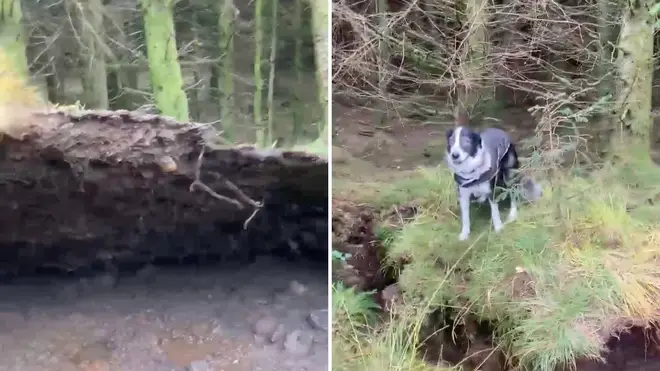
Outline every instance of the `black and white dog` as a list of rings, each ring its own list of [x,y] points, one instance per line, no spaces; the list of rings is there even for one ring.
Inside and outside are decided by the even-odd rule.
[[[470,233],[470,203],[474,200],[482,203],[488,200],[491,212],[491,218],[494,230],[498,232],[502,230],[503,226],[498,205],[498,200],[495,193],[496,189],[508,189],[521,180],[516,177],[515,171],[520,167],[515,147],[509,135],[502,130],[494,128],[488,128],[478,133],[465,126],[457,126],[447,131],[447,161],[450,169],[453,173],[458,190],[462,228],[458,240],[466,240]],[[530,200],[534,200],[540,198],[540,188],[532,179],[526,179],[524,186],[527,195],[522,197]],[[510,196],[510,207],[507,222],[515,221],[518,211],[516,197]]]

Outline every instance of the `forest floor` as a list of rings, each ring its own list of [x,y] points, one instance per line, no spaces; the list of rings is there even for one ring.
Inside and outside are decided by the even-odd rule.
[[[135,275],[116,280],[104,275],[93,278],[66,278],[38,277],[18,279],[10,284],[0,286],[0,370],[45,371],[91,371],[134,370],[149,371],[188,370],[192,371],[317,370],[326,368],[328,363],[327,320],[327,271],[325,267],[279,260],[273,257],[261,257],[251,265],[156,267],[145,267]]]
[[[513,361],[540,371],[562,370],[575,362],[578,370],[648,370],[660,368],[660,337],[658,329],[650,324],[659,319],[660,297],[660,243],[656,206],[660,199],[660,168],[650,162],[630,157],[592,172],[566,171],[533,174],[544,186],[544,196],[539,202],[522,207],[516,222],[506,225],[500,236],[490,232],[488,211],[481,208],[473,217],[473,233],[467,242],[458,242],[459,222],[453,181],[443,163],[444,133],[450,122],[428,125],[395,119],[390,127],[373,130],[368,111],[335,106],[335,139],[333,143],[333,269],[333,369],[346,371],[383,369],[428,370],[451,369],[459,364],[468,370],[497,371],[512,369]],[[506,120],[517,124],[512,136],[517,140],[533,135],[533,125],[522,118]],[[618,340],[614,335],[628,329]]]

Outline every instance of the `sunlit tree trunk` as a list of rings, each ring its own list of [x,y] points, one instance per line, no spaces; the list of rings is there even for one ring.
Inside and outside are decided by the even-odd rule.
[[[184,89],[184,82],[178,58],[173,18],[173,0],[139,0],[143,12],[147,51],[152,89],[156,105],[163,115],[169,116],[181,121],[187,121],[189,117],[189,110],[187,98]]]
[[[294,4],[293,27],[294,31],[298,37],[296,37],[294,47],[294,64],[296,80],[296,89],[294,98],[295,102],[293,106],[293,119],[292,136],[291,140],[294,144],[299,137],[300,137],[303,132],[303,127],[302,118],[300,113],[301,107],[301,98],[299,90],[303,87],[303,61],[302,57],[303,43],[302,35],[303,31],[302,23],[303,17],[303,10],[304,0],[294,0]]]
[[[264,121],[262,115],[262,97],[263,91],[262,70],[263,38],[263,0],[255,0],[254,25],[254,40],[255,44],[254,65],[254,79],[255,87],[253,105],[253,113],[256,129],[256,139],[257,145],[266,146],[266,129],[264,126]]]
[[[329,131],[327,119],[328,103],[329,73],[328,66],[329,58],[328,60],[329,31],[328,29],[329,23],[328,2],[324,0],[310,0],[310,4],[312,9],[312,27],[314,38],[315,64],[318,87],[318,100],[323,113],[322,120],[318,141],[328,144],[328,135]]]
[[[106,55],[104,41],[104,12],[103,5],[101,0],[93,0],[77,1],[73,0],[69,4],[77,22],[76,35],[81,41],[81,56],[80,60],[81,76],[83,88],[83,95],[81,101],[86,108],[95,109],[109,109],[108,88],[107,72],[106,65]]]
[[[0,45],[11,64],[15,73],[23,78],[29,77],[29,68],[26,53],[26,42],[22,20],[21,0],[0,0]]]
[[[616,129],[612,144],[616,145],[624,142],[629,146],[631,141],[643,144],[644,151],[640,151],[640,155],[649,154],[650,138],[652,123],[651,113],[652,105],[652,94],[654,17],[649,14],[649,10],[654,4],[655,0],[639,0],[641,1],[625,2],[622,6],[622,19],[618,47],[618,58],[616,62],[618,75],[616,87],[616,106],[617,110]]]
[[[271,1],[271,33],[270,54],[269,63],[270,67],[268,89],[268,98],[267,105],[268,109],[267,126],[266,142],[272,145],[274,136],[274,116],[275,112],[274,101],[275,74],[277,50],[277,34],[278,12],[278,1]]]
[[[234,88],[234,51],[235,45],[234,41],[236,12],[237,13],[233,0],[225,0],[219,8],[219,28],[220,32],[219,43],[219,49],[222,60],[222,73],[215,77],[219,80],[216,83],[220,91],[219,92],[221,112],[221,127],[223,131],[223,136],[231,141],[234,137],[234,127],[236,123],[235,110],[236,102]]]

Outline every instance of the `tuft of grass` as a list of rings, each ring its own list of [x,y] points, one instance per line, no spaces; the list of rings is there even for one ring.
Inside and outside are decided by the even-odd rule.
[[[411,323],[421,323],[430,311],[446,305],[498,324],[497,339],[521,364],[533,370],[550,371],[561,365],[571,364],[578,358],[599,358],[610,329],[623,321],[648,322],[659,320],[656,303],[660,302],[660,227],[648,199],[654,195],[660,195],[660,171],[651,163],[632,155],[627,161],[606,165],[586,177],[575,174],[556,174],[544,184],[544,197],[536,203],[521,208],[517,221],[506,225],[501,234],[492,233],[487,205],[472,212],[472,234],[469,241],[458,242],[459,224],[454,186],[450,173],[444,169],[421,169],[414,173],[402,174],[402,179],[386,184],[362,183],[354,186],[363,202],[382,208],[414,202],[420,210],[416,218],[390,237],[388,258],[395,261],[404,256],[410,262],[402,271],[399,284],[406,298],[423,298],[406,303],[408,317],[399,316],[383,323],[379,329],[356,339],[368,338],[369,350],[356,357],[370,360],[374,351],[384,361],[384,353],[414,355],[420,340],[410,336],[403,341],[393,334],[403,331],[411,332]],[[410,369],[397,362],[382,366],[386,369]],[[346,329],[337,323],[339,333]]]
[[[397,317],[392,317],[386,322],[378,322],[374,320],[375,306],[368,293],[359,293],[339,285],[333,285],[332,309],[333,313],[333,339],[332,343],[333,365],[333,370],[340,371],[361,371],[384,370],[409,371],[448,371],[456,369],[449,366],[444,367],[429,364],[420,359],[417,354],[419,339],[416,331],[409,331],[420,326],[416,319],[424,318],[413,311],[406,313],[400,312]]]

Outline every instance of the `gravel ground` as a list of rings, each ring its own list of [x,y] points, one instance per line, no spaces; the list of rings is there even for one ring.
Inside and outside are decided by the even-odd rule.
[[[100,275],[93,278],[56,278],[40,277],[24,278],[0,287],[0,370],[23,371],[68,370],[103,371],[119,370],[162,371],[235,371],[328,370],[328,343],[327,320],[328,292],[326,267],[316,263],[298,262],[284,262],[272,257],[262,257],[248,267],[228,264],[210,267],[145,267],[132,277],[123,277],[118,281],[110,276]]]

